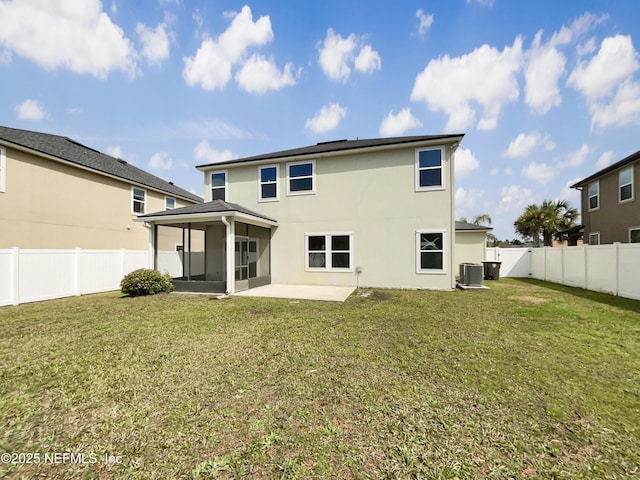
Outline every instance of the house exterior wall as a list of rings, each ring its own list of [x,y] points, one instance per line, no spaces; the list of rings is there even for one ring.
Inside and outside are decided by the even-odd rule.
[[[315,194],[287,195],[287,161],[269,162],[263,165],[279,165],[279,201],[263,202],[258,201],[259,164],[221,166],[220,170],[227,170],[226,199],[279,221],[278,226],[272,231],[271,258],[272,283],[314,284],[326,285],[446,289],[454,288],[455,271],[453,264],[455,233],[453,226],[452,171],[451,148],[443,146],[443,189],[430,191],[415,191],[415,167],[416,149],[412,146],[399,149],[346,154],[315,159]],[[351,268],[347,271],[309,271],[306,266],[306,238],[307,234],[351,234]],[[417,273],[416,232],[425,231],[444,232],[445,247],[444,273]],[[209,181],[213,169],[205,172],[205,200],[211,200]],[[443,145],[432,145],[421,149],[437,148]],[[355,267],[361,267],[361,274],[357,276]]]
[[[4,192],[0,193],[0,248],[20,247],[25,248],[46,248],[50,249],[67,248],[146,250],[149,246],[149,233],[143,224],[132,221],[137,216],[132,213],[132,191],[129,183],[59,162],[39,157],[19,150],[3,147],[5,154],[6,175]],[[182,232],[178,229],[164,229],[158,244],[159,250],[175,250],[175,245],[182,243]],[[165,194],[146,188],[146,212],[165,210]],[[176,198],[176,207],[188,205],[192,203]]]
[[[455,261],[454,266],[457,266],[462,263],[480,263],[485,261],[486,243],[486,232],[482,231],[459,231],[456,233],[455,246]]]
[[[636,161],[617,170],[608,173],[586,184],[582,189],[581,196],[582,222],[584,226],[584,244],[589,243],[589,234],[600,233],[600,244],[608,244],[616,242],[629,243],[629,228],[640,228],[640,201],[638,197],[638,185],[640,185],[640,161]],[[629,167],[633,165],[633,199],[622,202],[619,201],[619,171]],[[599,182],[599,208],[589,211],[589,183]]]

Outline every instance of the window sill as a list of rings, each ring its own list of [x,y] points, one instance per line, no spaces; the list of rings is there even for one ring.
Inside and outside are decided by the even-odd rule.
[[[281,200],[278,198],[268,198],[264,199],[258,199],[258,203],[264,203],[277,202]]]
[[[311,191],[301,191],[287,192],[286,196],[294,196],[311,195],[315,195],[315,190]]]
[[[423,275],[446,275],[447,273],[446,271],[442,270],[418,270],[417,269],[416,274]]]
[[[435,186],[431,187],[417,187],[415,188],[415,192],[421,192],[438,191],[442,191],[446,190],[446,187],[442,186]]]
[[[322,268],[306,268],[305,271],[308,272],[330,273],[353,273],[353,269],[349,268],[350,269],[344,268],[334,268],[330,269]]]

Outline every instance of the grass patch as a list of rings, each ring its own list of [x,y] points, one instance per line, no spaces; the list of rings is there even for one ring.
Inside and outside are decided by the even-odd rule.
[[[505,478],[632,478],[640,473],[640,302],[533,281],[506,279],[490,283],[491,291],[422,292],[386,290],[336,303],[238,297],[219,301],[200,295],[164,295],[126,299],[112,293],[0,308],[0,452],[39,453],[40,464],[0,464],[0,477],[19,478],[199,479],[220,478],[420,478],[443,479]],[[67,452],[60,462],[44,461],[44,454]]]

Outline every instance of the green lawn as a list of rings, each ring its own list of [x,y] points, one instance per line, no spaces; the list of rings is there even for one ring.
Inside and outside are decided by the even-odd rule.
[[[237,298],[222,300],[178,294],[128,299],[112,293],[0,308],[0,453],[16,453],[9,460],[40,462],[22,464],[0,463],[0,477],[27,478],[171,479],[176,478],[308,478],[549,479],[640,478],[640,302],[533,281],[506,279],[490,283],[492,290],[443,292],[378,290],[366,297],[355,294],[344,303]]]

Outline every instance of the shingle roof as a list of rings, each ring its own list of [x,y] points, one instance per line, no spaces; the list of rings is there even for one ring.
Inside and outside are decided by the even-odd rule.
[[[0,126],[0,142],[9,146],[14,145],[23,147],[33,151],[48,155],[97,172],[122,179],[128,182],[148,187],[178,197],[196,202],[202,202],[202,198],[126,162],[85,146],[67,137]]]
[[[581,187],[595,179],[625,166],[635,161],[640,160],[640,150],[632,154],[617,162],[602,169],[588,177],[572,185],[571,184],[571,188]]]
[[[138,216],[139,219],[155,217],[168,217],[180,215],[200,214],[215,213],[215,214],[222,213],[241,213],[273,222],[277,221],[262,214],[256,212],[237,204],[220,200],[214,200],[214,201],[168,210]]]
[[[492,227],[490,227],[482,225],[477,225],[459,221],[455,221],[455,227],[456,231],[487,231],[492,230]]]
[[[258,161],[319,154],[342,151],[350,151],[359,149],[424,142],[441,140],[445,143],[453,143],[461,140],[464,134],[445,134],[441,135],[413,136],[349,140],[340,140],[328,142],[324,142],[305,147],[291,149],[248,157],[220,162],[199,165],[195,168],[215,167],[216,166]]]

